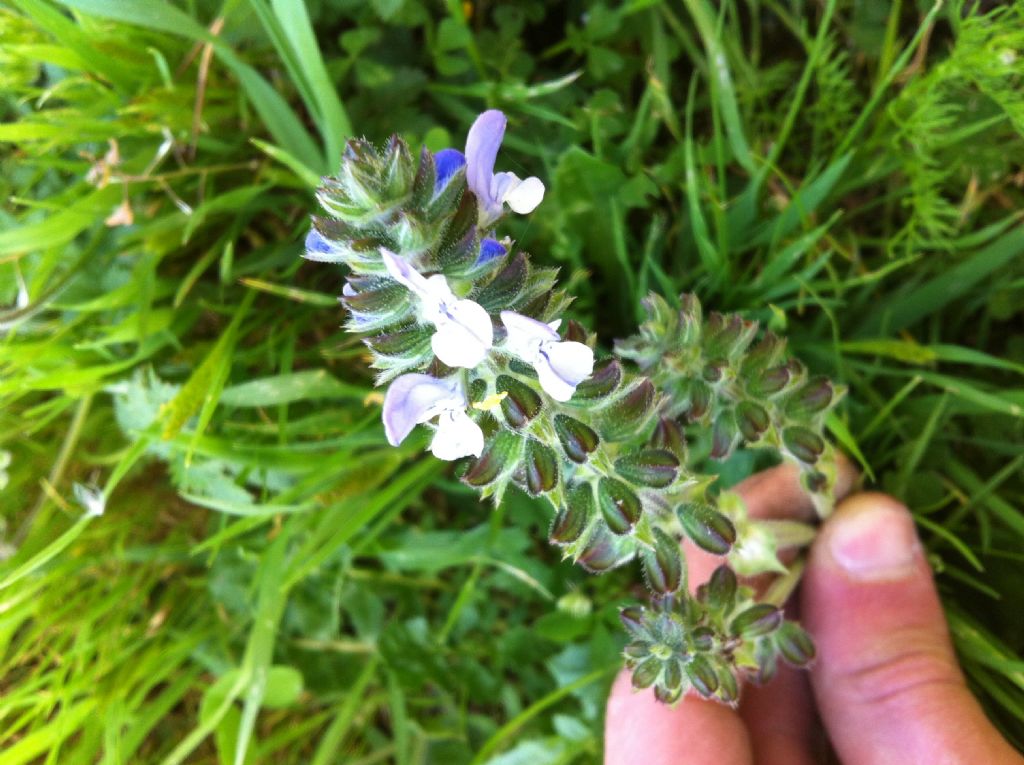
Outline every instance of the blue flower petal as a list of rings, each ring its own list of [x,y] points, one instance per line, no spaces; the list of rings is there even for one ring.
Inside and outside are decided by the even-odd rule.
[[[434,154],[434,159],[436,170],[435,192],[440,191],[448,182],[455,173],[466,164],[466,159],[462,152],[455,149],[448,148],[440,151]]]
[[[305,248],[307,252],[323,254],[328,254],[333,251],[333,247],[329,241],[318,232],[315,228],[311,228],[305,240]]]
[[[476,265],[480,265],[492,260],[503,256],[507,253],[507,249],[496,240],[490,238],[486,238],[481,241],[479,253]]]

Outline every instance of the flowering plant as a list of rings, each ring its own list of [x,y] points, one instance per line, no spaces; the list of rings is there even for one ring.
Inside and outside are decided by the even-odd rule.
[[[716,476],[698,474],[688,445],[695,434],[710,433],[710,457],[724,460],[740,445],[771,448],[796,465],[821,514],[828,512],[836,475],[834,452],[822,435],[825,417],[843,393],[825,379],[810,377],[801,363],[786,356],[784,342],[769,332],[756,341],[759,326],[736,315],[704,314],[696,296],[683,295],[678,310],[656,294],[645,299],[648,317],[636,336],[617,344],[613,353],[599,351],[595,337],[574,321],[562,322],[571,299],[556,287],[556,270],[538,267],[495,229],[507,212],[530,214],[543,200],[543,182],[493,170],[507,121],[499,110],[482,113],[469,131],[465,150],[422,151],[416,160],[398,136],[380,150],[361,140],[349,141],[338,175],[324,180],[317,197],[326,214],[315,218],[306,242],[306,258],[348,266],[341,301],[349,313],[348,329],[363,334],[385,393],[382,417],[388,442],[397,446],[420,424],[434,431],[430,449],[441,460],[460,460],[461,479],[498,503],[511,484],[552,504],[551,542],[587,571],[601,572],[638,558],[652,596],[649,605],[624,607],[620,615],[631,639],[624,653],[637,688],[653,687],[658,698],[672,703],[688,690],[733,704],[743,676],[765,681],[781,659],[800,666],[814,658],[813,643],[799,625],[784,620],[779,606],[786,588],[774,588],[775,602],[760,602],[736,576],[788,571],[775,554],[779,548],[809,541],[808,529],[750,519],[737,495],[713,490]],[[690,591],[680,545],[683,535],[724,560],[711,579]]]

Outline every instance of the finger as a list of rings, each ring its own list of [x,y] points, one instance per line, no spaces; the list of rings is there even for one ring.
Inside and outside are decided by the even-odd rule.
[[[776,676],[765,686],[750,685],[743,691],[740,714],[747,727],[756,762],[760,765],[813,765],[824,761],[825,744],[817,718],[807,672],[781,665]]]
[[[744,724],[732,709],[721,704],[686,695],[674,708],[658,702],[650,690],[633,692],[629,671],[620,673],[613,686],[606,709],[605,739],[605,765],[746,765],[752,762],[751,750]]]
[[[812,671],[812,682],[822,718],[843,763],[899,763],[903,765],[940,762],[1021,763],[1020,759],[995,731],[966,687],[953,652],[940,602],[909,512],[895,500],[880,494],[859,494],[843,503],[825,525],[813,547],[803,585],[801,606],[805,624],[816,640],[819,657]]]
[[[812,765],[823,761],[825,745],[817,720],[812,694],[806,672],[782,665],[774,679],[765,686],[750,685],[744,691],[739,712],[747,727],[756,762],[765,765]],[[762,518],[810,518],[814,516],[813,504],[799,483],[799,470],[790,464],[754,475],[736,487],[752,516]],[[836,491],[837,498],[845,497],[857,479],[857,472],[849,461],[841,456]],[[797,618],[793,608],[789,608],[788,618]]]

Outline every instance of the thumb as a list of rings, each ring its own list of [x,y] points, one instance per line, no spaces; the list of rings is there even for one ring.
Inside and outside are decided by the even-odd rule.
[[[1024,763],[994,729],[967,688],[953,652],[940,602],[909,512],[895,500],[880,494],[859,494],[843,502],[824,527],[812,550],[802,592],[802,621],[816,639],[819,655],[811,679],[825,726],[842,761],[850,765],[885,763]]]

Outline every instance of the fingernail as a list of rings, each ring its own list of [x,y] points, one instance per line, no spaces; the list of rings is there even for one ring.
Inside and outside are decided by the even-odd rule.
[[[913,572],[919,542],[909,513],[897,507],[865,502],[838,515],[830,531],[829,550],[833,559],[851,578],[867,581],[899,579]]]

